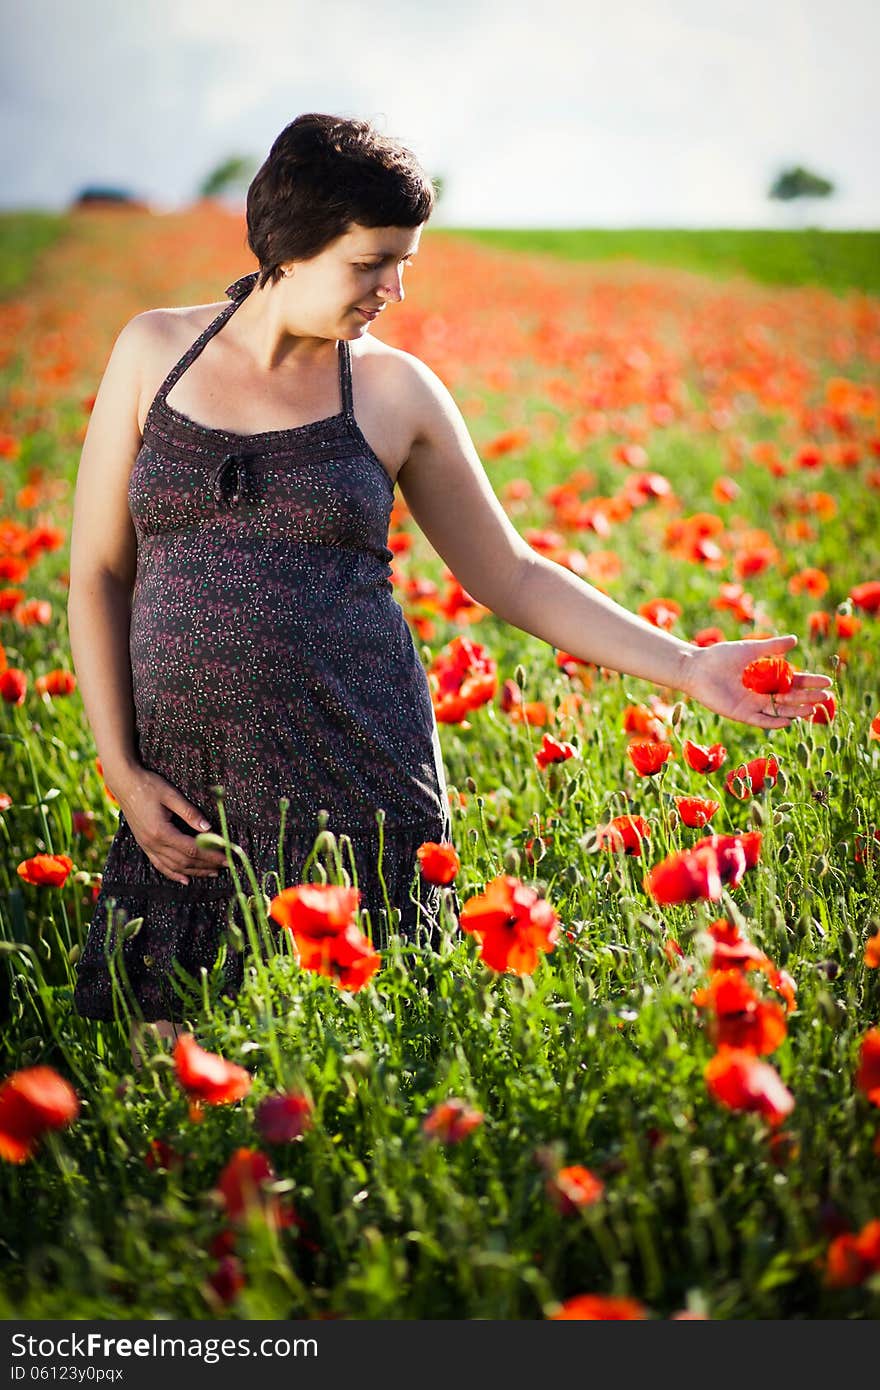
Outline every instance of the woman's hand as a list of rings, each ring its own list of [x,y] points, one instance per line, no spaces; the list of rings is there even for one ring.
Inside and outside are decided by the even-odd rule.
[[[833,684],[829,677],[815,673],[796,671],[790,690],[783,694],[757,694],[742,685],[742,672],[748,663],[761,657],[782,656],[798,643],[795,635],[781,637],[725,642],[689,651],[683,665],[681,688],[711,711],[740,722],[768,729],[786,727],[795,718],[808,718]]]
[[[218,870],[226,867],[226,855],[196,845],[195,838],[178,830],[172,822],[172,813],[198,831],[202,830],[203,814],[172,785],[160,776],[139,765],[125,777],[120,786],[114,785],[113,790],[136,841],[158,871],[173,881],[188,884],[190,877],[216,876]]]

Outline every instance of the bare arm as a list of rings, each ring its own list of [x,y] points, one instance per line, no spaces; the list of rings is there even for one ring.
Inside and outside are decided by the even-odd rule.
[[[782,654],[797,641],[794,636],[718,644],[717,648],[699,648],[648,623],[560,565],[533,550],[512,526],[491,486],[464,421],[450,393],[426,365],[410,357],[419,430],[413,448],[397,479],[414,519],[464,587],[475,598],[507,622],[584,661],[687,692],[719,714],[762,727],[781,727],[810,710],[832,682],[825,676],[799,672],[789,695],[778,701],[779,716],[769,709],[768,699],[745,690],[739,677],[745,665],[759,656]]]
[[[141,442],[137,416],[146,331],[143,314],[127,323],[118,336],[97,393],[81,455],[75,491],[70,558],[70,583],[67,608],[70,643],[77,680],[107,782],[117,795],[126,774],[136,762],[130,658],[128,649],[132,593],[136,568],[137,544],[127,500],[128,478]]]

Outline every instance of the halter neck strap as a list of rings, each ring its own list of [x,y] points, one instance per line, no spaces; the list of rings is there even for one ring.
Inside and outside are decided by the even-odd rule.
[[[156,399],[164,401],[172,388],[214,335],[221,329],[256,285],[259,278],[259,272],[250,272],[232,282],[224,291],[230,300],[207,326],[172,368],[156,394]],[[337,343],[337,355],[339,366],[339,383],[343,414],[353,417],[353,401],[350,347],[348,340],[340,339]]]

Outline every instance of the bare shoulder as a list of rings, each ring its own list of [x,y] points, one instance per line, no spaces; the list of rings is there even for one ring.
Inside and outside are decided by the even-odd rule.
[[[125,326],[120,335],[120,342],[125,334],[140,360],[140,386],[138,406],[138,419],[142,429],[151,402],[174,364],[209,324],[224,305],[211,304],[179,307],[163,307],[146,310],[134,316]]]
[[[453,398],[439,376],[421,359],[407,351],[376,339],[360,339],[353,353],[353,373],[362,372],[370,395],[383,400],[399,415],[405,415],[412,443],[431,432],[442,418],[449,420],[459,413]]]

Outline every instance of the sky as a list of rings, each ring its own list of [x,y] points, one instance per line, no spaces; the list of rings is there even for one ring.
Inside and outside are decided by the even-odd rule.
[[[366,118],[410,147],[431,177],[443,176],[444,188],[432,225],[504,227],[790,226],[804,220],[826,227],[880,227],[880,179],[870,133],[876,122],[876,60],[880,47],[880,4],[875,0],[458,0],[92,0],[1,0],[6,24],[0,55],[0,121],[7,135],[0,157],[0,207],[62,209],[88,184],[123,186],[162,212],[184,207],[212,168],[232,153],[263,161],[275,137],[296,115],[313,110]],[[801,163],[835,184],[833,197],[782,205],[766,195],[780,169]]]

